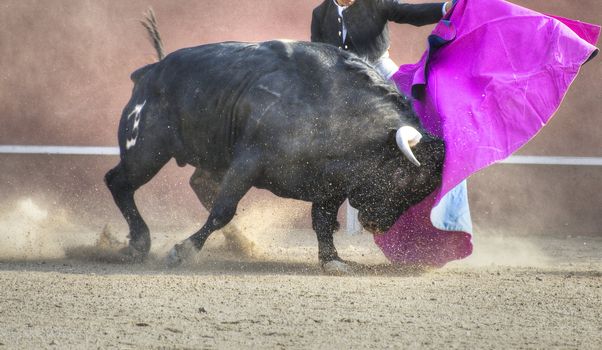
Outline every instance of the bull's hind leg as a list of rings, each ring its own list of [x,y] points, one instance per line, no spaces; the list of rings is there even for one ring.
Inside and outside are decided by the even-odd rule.
[[[141,261],[147,256],[151,246],[150,232],[148,227],[138,210],[134,198],[134,194],[136,190],[149,181],[161,168],[166,163],[168,159],[154,161],[152,166],[145,168],[134,165],[137,171],[130,171],[128,165],[123,160],[106,174],[105,181],[112,195],[115,202],[125,219],[129,227],[129,244],[124,253],[131,259],[135,261]]]
[[[130,232],[129,236],[130,240],[127,254],[136,259],[143,259],[150,250],[150,235],[148,227],[141,216],[136,206],[134,199],[134,193],[140,185],[136,186],[129,181],[126,169],[124,163],[120,162],[117,166],[109,171],[105,176],[105,182],[111,193],[115,202],[125,219],[129,227]]]
[[[135,192],[154,177],[157,173],[171,158],[172,153],[167,151],[171,144],[170,139],[169,128],[165,125],[164,112],[160,110],[151,103],[152,102],[137,105],[130,113],[127,109],[124,113],[120,127],[120,145],[122,149],[122,155],[120,163],[106,174],[105,179],[106,184],[110,191],[116,204],[127,222],[129,227],[129,245],[125,252],[134,260],[141,260],[145,258],[150,250],[151,242],[149,229],[137,208],[134,198]]]
[[[194,191],[202,205],[209,211],[211,211],[219,188],[219,182],[208,172],[201,169],[196,169],[190,180],[190,185]],[[226,243],[229,248],[242,254],[248,254],[250,250],[254,245],[249,239],[245,237],[239,229],[231,223],[220,230],[226,239]]]

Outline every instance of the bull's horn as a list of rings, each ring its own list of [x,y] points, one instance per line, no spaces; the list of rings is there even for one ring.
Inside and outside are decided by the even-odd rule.
[[[396,136],[396,141],[398,146],[402,152],[411,162],[417,166],[420,166],[420,162],[417,160],[410,148],[415,146],[421,141],[422,135],[415,128],[408,126],[403,126],[397,131]]]

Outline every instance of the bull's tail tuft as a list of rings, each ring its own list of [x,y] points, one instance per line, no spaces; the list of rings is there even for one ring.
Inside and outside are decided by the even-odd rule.
[[[153,10],[150,6],[144,15],[144,20],[141,21],[141,23],[146,29],[148,33],[150,39],[157,53],[160,62],[165,56],[162,40],[159,33],[156,18]]]

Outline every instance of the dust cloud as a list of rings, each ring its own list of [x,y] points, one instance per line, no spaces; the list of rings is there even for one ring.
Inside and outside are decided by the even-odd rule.
[[[124,225],[107,224],[100,230],[96,227],[80,222],[66,210],[54,204],[28,197],[23,197],[7,203],[0,210],[0,257],[9,260],[32,260],[72,258],[82,260],[113,262],[125,262],[124,257],[118,254],[119,250],[127,245],[127,235],[120,230]],[[270,259],[274,257],[270,248],[287,240],[287,234],[307,213],[296,206],[281,200],[276,203],[268,200],[259,200],[258,202],[242,207],[232,223],[223,230],[229,233],[230,239],[226,239],[222,231],[212,234],[205,247],[208,256],[243,260],[248,259]],[[178,241],[186,238],[200,227],[189,223],[182,229],[175,231],[168,225],[151,233],[153,240],[153,247],[151,261],[157,262]],[[318,245],[313,232],[301,232],[302,240],[308,236],[311,245]]]
[[[69,259],[115,263],[129,262],[119,251],[127,245],[127,238],[109,224],[99,231],[78,222],[63,209],[31,198],[22,198],[17,200],[11,208],[3,208],[0,214],[0,255],[5,260],[16,260]],[[216,264],[220,261],[254,262],[287,261],[291,263],[317,263],[317,240],[314,233],[307,229],[296,229],[297,224],[306,214],[306,210],[299,210],[298,206],[288,206],[286,201],[277,201],[261,200],[250,206],[245,206],[226,228],[213,234],[208,240],[202,252],[190,264],[201,265],[210,262]],[[515,267],[547,267],[551,258],[538,244],[527,237],[520,237],[499,233],[487,232],[477,234],[474,240],[475,252],[470,258],[452,265],[475,267],[506,266]],[[343,257],[367,264],[385,264],[386,261],[367,233],[351,236],[339,231],[335,236],[336,243]],[[152,232],[153,248],[147,264],[160,267],[167,251],[176,243],[194,232],[192,225],[189,230]]]
[[[473,240],[474,248],[474,253],[460,264],[473,267],[487,267],[498,266],[521,267],[544,267],[549,266],[550,258],[537,242],[531,240],[525,236],[517,236],[500,233],[484,232],[478,232]]]
[[[21,198],[14,203],[14,207],[9,208],[5,206],[0,213],[0,255],[2,259],[29,260],[64,258],[65,247],[81,244],[91,238],[91,232],[85,232],[84,227],[74,222],[65,211],[42,202],[29,198]]]

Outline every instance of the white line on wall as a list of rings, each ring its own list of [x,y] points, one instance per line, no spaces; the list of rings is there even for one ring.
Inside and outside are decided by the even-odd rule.
[[[602,166],[602,157],[571,157],[549,156],[512,156],[507,159],[499,162],[505,164],[517,164],[540,165],[562,165],[585,166]]]
[[[15,145],[0,145],[0,154],[24,154],[35,155],[37,154],[46,155],[107,155],[112,156],[120,154],[118,147],[104,147],[70,146],[37,146]],[[499,162],[503,164],[549,165],[595,166],[602,166],[602,157],[571,157],[549,156],[512,156],[507,159]]]
[[[34,146],[12,145],[0,145],[0,154],[25,154],[34,155],[38,154],[55,155],[119,155],[120,153],[118,147],[92,147],[70,146]]]

